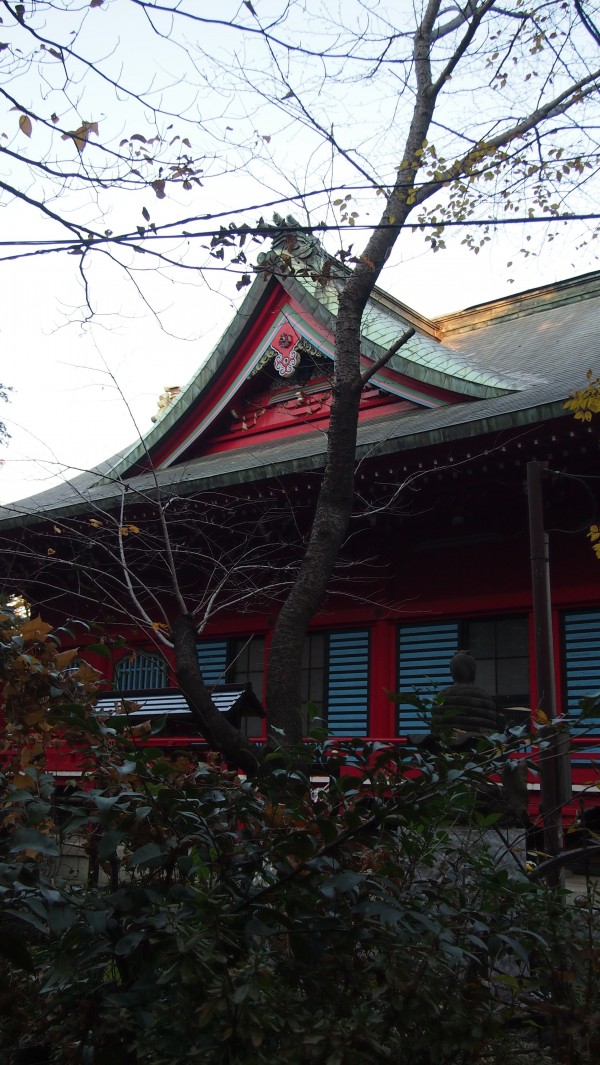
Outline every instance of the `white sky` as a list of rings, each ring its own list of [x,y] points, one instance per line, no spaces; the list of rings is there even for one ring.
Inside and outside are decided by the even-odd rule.
[[[0,412],[12,436],[0,453],[0,501],[7,502],[45,489],[61,477],[89,468],[133,441],[139,433],[148,430],[162,387],[188,381],[228,325],[239,297],[234,289],[237,276],[216,271],[161,274],[134,255],[151,311],[137,296],[130,280],[102,257],[90,274],[92,298],[97,314],[91,323],[81,322],[82,291],[77,275],[78,256],[54,255],[0,264],[0,382],[15,390]],[[240,84],[235,94],[200,67],[201,92],[197,94],[180,72],[181,52],[172,38],[169,51],[151,35],[141,39],[137,21],[128,26],[127,10],[114,4],[87,17],[93,45],[83,36],[80,44],[110,57],[115,72],[125,54],[127,77],[139,87],[162,83],[161,102],[190,119],[189,127],[197,133],[198,121],[219,137],[217,163],[206,163],[209,175],[202,188],[187,195],[179,186],[160,202],[152,192],[102,196],[91,212],[95,226],[121,232],[142,222],[141,209],[146,206],[157,226],[181,215],[226,210],[290,194],[292,188],[314,188],[333,180],[328,151],[277,109],[270,108]],[[447,236],[448,250],[435,254],[425,250],[421,235],[402,237],[379,284],[420,312],[433,315],[598,268],[595,245],[576,250],[581,234],[565,227],[556,241],[545,244],[543,227],[509,226],[476,257],[460,245],[460,229]],[[130,135],[143,118],[127,103],[82,82],[74,113],[100,122],[100,140]],[[351,113],[366,152],[375,150],[367,115],[379,106],[366,98],[363,85],[347,87],[339,105],[339,127],[349,139]],[[201,39],[203,47],[252,73],[265,60],[253,51],[256,44],[217,28]],[[54,235],[54,227],[8,199],[0,207],[0,240]],[[16,128],[17,116],[0,102],[0,119],[9,135],[1,142],[19,150],[39,151],[44,133],[34,128],[30,144]],[[31,74],[25,74],[13,90],[23,107],[40,107]],[[57,110],[69,130],[77,118],[65,115],[65,100],[56,87],[44,94],[44,107]],[[51,206],[78,217],[83,197],[67,190]],[[243,169],[237,174],[212,178],[224,157]],[[360,220],[367,224],[379,202],[360,204]],[[528,235],[538,254],[526,259],[518,254]],[[0,165],[0,177],[24,181],[22,173]],[[124,51],[128,28],[135,32],[136,47]],[[465,121],[473,106],[472,97],[461,102]],[[282,208],[305,220],[301,208]],[[254,221],[261,212],[251,211],[247,220]],[[339,168],[336,180],[350,176]],[[366,239],[356,234],[356,248]],[[37,188],[29,177],[27,189]],[[198,261],[197,244],[191,252]]]

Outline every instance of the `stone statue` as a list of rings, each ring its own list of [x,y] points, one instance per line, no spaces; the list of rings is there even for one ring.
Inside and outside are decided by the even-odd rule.
[[[443,700],[433,718],[433,732],[438,733],[459,730],[463,733],[474,735],[490,734],[498,728],[496,705],[492,697],[482,689],[475,685],[476,661],[468,651],[461,650],[457,652],[450,662],[450,670],[454,683],[440,693]]]
[[[493,698],[486,692],[475,685],[476,661],[468,651],[461,650],[450,661],[450,670],[454,683],[440,693],[443,700],[432,719],[432,736],[448,735],[450,746],[459,751],[468,750],[475,741],[475,737],[493,733],[498,729],[497,711]],[[503,825],[527,824],[527,771],[525,762],[508,760],[503,768],[501,776],[502,784],[487,782],[477,787],[477,806],[482,813],[501,813],[501,821]]]

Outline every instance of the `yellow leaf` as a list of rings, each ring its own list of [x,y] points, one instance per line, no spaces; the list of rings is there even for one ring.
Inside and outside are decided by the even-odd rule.
[[[33,711],[32,711],[25,716],[25,720],[26,724],[30,725],[34,725],[39,723],[45,718],[46,714],[46,710],[43,708],[39,708]]]
[[[165,623],[159,622],[152,622],[152,629],[156,631],[160,631],[169,632],[169,627]]]
[[[135,702],[131,700],[122,700],[119,707],[115,712],[127,715],[138,712],[142,708],[140,704]]]
[[[89,663],[82,661],[77,668],[77,677],[84,683],[95,682],[102,677],[102,673],[94,668]]]
[[[47,555],[50,557],[55,555],[56,553],[55,549],[51,548],[48,548],[47,551]]]
[[[56,668],[60,671],[68,667],[76,657],[79,649],[70,649],[57,654],[55,660]]]
[[[89,519],[89,523],[92,527],[97,528],[101,528],[103,525],[103,523],[97,519]]]
[[[13,786],[17,789],[25,789],[31,786],[32,782],[31,778],[28,774],[20,773],[15,776],[13,782]]]
[[[29,138],[32,133],[32,123],[30,118],[26,115],[21,115],[19,118],[19,125],[21,132]]]
[[[30,747],[25,748],[21,751],[20,760],[21,766],[24,767],[34,761],[43,751],[42,745],[38,743]]]
[[[125,537],[129,535],[129,530],[127,526],[123,526],[119,528],[119,534],[123,537]]]
[[[55,533],[60,534],[62,533],[62,529],[59,526],[55,525],[54,524],[53,529]]]
[[[534,719],[537,724],[542,725],[551,725],[551,720],[545,712],[541,708],[537,708],[534,712]]]
[[[140,528],[133,524],[129,524],[128,523],[127,528],[132,534],[139,534],[140,532]]]
[[[19,633],[24,640],[44,639],[52,630],[53,626],[47,623],[43,622],[40,616],[30,619],[24,622],[20,628]]]
[[[142,739],[150,735],[152,728],[151,721],[145,721],[137,725],[131,727],[130,734],[133,738]]]

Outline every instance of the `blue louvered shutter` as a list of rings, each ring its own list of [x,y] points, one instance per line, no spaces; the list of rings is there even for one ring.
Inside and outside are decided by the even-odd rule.
[[[366,736],[368,731],[369,645],[369,630],[357,630],[328,634],[328,662],[326,691],[328,728],[336,735],[345,736]]]
[[[228,651],[227,640],[206,640],[197,644],[197,654],[204,681],[207,686],[226,683],[227,679],[226,674],[228,663]]]
[[[140,653],[134,656],[128,656],[122,659],[117,665],[115,678],[116,688],[120,691],[142,690],[164,688],[167,683],[167,678],[164,660],[159,655]]]
[[[458,621],[399,625],[398,662],[398,691],[411,694],[416,690],[428,700],[435,692],[453,683],[448,664],[458,649]],[[398,705],[398,735],[429,732],[428,724],[416,708],[400,701]]]
[[[582,698],[600,693],[600,610],[581,612],[569,612],[564,615],[564,670],[566,693],[565,707],[571,722],[571,729],[576,732],[579,728],[597,732],[600,727],[600,716],[577,723],[580,711],[579,703]]]

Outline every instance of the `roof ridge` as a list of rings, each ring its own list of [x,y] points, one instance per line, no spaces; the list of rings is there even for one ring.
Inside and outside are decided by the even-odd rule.
[[[492,325],[544,312],[552,308],[600,297],[600,271],[593,271],[581,275],[535,287],[443,315],[438,316],[432,320],[432,324],[437,331],[437,335],[444,341],[448,336],[478,328],[484,325]]]

